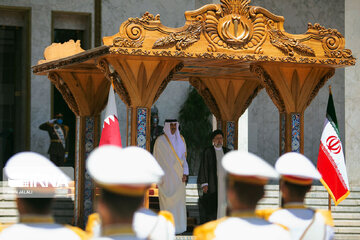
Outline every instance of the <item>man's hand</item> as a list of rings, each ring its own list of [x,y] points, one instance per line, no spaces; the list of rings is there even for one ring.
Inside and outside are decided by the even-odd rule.
[[[206,185],[202,187],[204,193],[206,194],[208,191],[208,185]]]
[[[187,178],[188,176],[184,174],[182,178],[182,182],[186,182],[187,180]]]
[[[53,122],[54,124],[57,119],[52,119],[48,121],[50,122],[49,123],[53,124]]]

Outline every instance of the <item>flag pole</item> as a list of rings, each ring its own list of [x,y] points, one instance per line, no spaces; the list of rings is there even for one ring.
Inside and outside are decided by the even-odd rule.
[[[328,194],[328,210],[331,211],[331,197],[329,193]],[[333,95],[332,94],[332,92],[331,85],[329,85],[329,94]]]

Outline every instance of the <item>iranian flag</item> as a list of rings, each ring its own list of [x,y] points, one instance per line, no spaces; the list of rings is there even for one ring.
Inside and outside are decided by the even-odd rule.
[[[112,84],[110,87],[108,98],[108,102],[106,107],[105,118],[103,123],[103,127],[100,140],[99,146],[104,145],[116,145],[122,147],[121,141],[121,137],[120,133],[119,124],[117,116],[117,112],[115,98],[114,90]]]
[[[347,175],[345,162],[343,148],[340,138],[339,133],[337,119],[336,117],[333,99],[331,91],[330,90],[327,108],[326,118],[321,138],[318,158],[317,167],[323,178],[320,180],[325,187],[337,206],[342,200],[344,200],[350,193],[349,184]]]

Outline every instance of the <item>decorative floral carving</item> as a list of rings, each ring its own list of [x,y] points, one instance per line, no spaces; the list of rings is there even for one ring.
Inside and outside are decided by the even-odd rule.
[[[138,23],[142,23],[149,24],[150,21],[160,21],[160,16],[158,13],[155,17],[154,15],[149,13],[150,12],[145,12],[141,18],[129,18],[128,21],[131,22]]]
[[[258,55],[258,60],[261,61],[268,61],[266,62],[272,61],[276,61],[276,57],[272,57],[260,55],[259,57]]]
[[[198,57],[203,58],[204,58],[208,59],[215,58],[215,55],[212,53],[200,53],[195,55]]]
[[[162,50],[164,51],[153,51],[153,54],[156,56],[172,56],[172,55],[171,51],[166,51]]]
[[[334,64],[334,66],[337,62],[336,59],[322,59],[318,61],[322,64],[330,64],[330,65]]]
[[[148,51],[140,49],[132,49],[132,51],[122,48],[112,49],[111,48],[110,53],[128,55],[147,55],[171,57],[188,58],[193,58],[195,57],[209,59],[237,59],[243,62],[250,62],[259,61],[293,63],[319,64],[336,65],[355,65],[355,59],[333,59],[329,58],[319,59],[308,57],[276,57],[265,55],[237,55],[225,53],[220,53],[216,54],[212,53],[190,53],[182,51],[152,51]]]
[[[352,60],[344,59],[346,60],[341,60],[337,63],[343,65],[355,65],[356,61],[355,63],[355,59],[350,59]]]
[[[254,55],[240,55],[242,56],[238,56],[238,59],[245,62],[250,61],[254,61],[258,58]]]
[[[179,50],[185,49],[190,45],[196,42],[200,39],[200,35],[202,30],[202,26],[201,22],[196,22],[193,24],[189,25],[187,29],[183,31],[179,32],[171,33],[167,36],[163,37],[159,39],[153,44],[153,48],[158,48],[171,45],[174,44],[176,45],[176,49]]]
[[[235,59],[235,55],[229,55],[224,53],[220,53],[216,55],[216,59]]]
[[[325,54],[326,57],[335,58],[353,58],[352,53],[352,51],[348,49],[344,49],[345,44],[345,40],[343,36],[338,30],[334,29],[327,29],[316,22],[313,26],[311,23],[308,23],[308,29],[307,34],[309,34],[309,36],[301,41],[305,41],[309,39],[314,39],[321,40],[322,42],[322,46],[324,50]]]
[[[310,58],[304,57],[300,57],[298,61],[300,63],[309,63],[313,64],[317,62],[317,59]]]
[[[133,48],[137,48],[142,47],[143,41],[144,40],[139,41],[135,41],[127,39],[120,37],[115,37],[113,41],[113,46],[116,47],[120,47]]]
[[[278,60],[279,58],[280,62],[285,62],[286,63],[290,62],[295,63],[297,62],[297,58],[295,57],[279,57]]]
[[[238,49],[242,49],[255,48],[255,53],[262,53],[261,49],[259,48],[265,40],[265,21],[266,19],[262,13],[259,13],[253,10],[249,6],[250,0],[240,0],[236,1],[230,0],[221,0],[221,5],[222,11],[218,12],[208,11],[206,16],[205,23],[206,36],[210,44],[207,51],[217,51],[217,48]]]
[[[151,52],[146,50],[138,49],[132,49],[131,53],[129,54],[134,55],[150,55]]]
[[[80,116],[80,112],[76,101],[68,86],[67,85],[58,74],[54,72],[50,72],[48,75],[49,80],[50,80],[59,91],[63,97],[65,101],[76,116]]]
[[[112,74],[111,79],[113,79],[114,89],[117,92],[119,96],[122,100],[127,106],[131,106],[131,99],[127,90],[121,78],[117,72],[116,71]]]
[[[118,48],[119,49],[114,49],[110,50],[110,53],[114,53],[119,54],[128,55],[129,53],[128,49]]]
[[[279,91],[271,78],[265,70],[260,66],[255,64],[254,66],[254,64],[250,66],[250,71],[258,76],[259,79],[265,87],[267,92],[280,112],[284,112],[285,110],[285,105],[283,100],[280,95]]]
[[[313,49],[304,44],[300,43],[300,41],[293,38],[291,38],[287,36],[281,31],[277,29],[272,28],[268,31],[270,38],[270,43],[281,50],[282,51],[290,56],[294,56],[294,50],[306,55],[315,56],[315,53]]]
[[[175,57],[192,57],[194,54],[193,53],[189,53],[182,51],[174,51],[176,52],[172,55]]]

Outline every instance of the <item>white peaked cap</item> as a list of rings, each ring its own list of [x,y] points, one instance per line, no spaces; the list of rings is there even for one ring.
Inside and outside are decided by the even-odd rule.
[[[268,179],[272,178],[277,179],[279,176],[275,169],[265,161],[263,159],[252,153],[244,151],[231,151],[225,155],[222,161],[222,165],[227,172],[232,175],[242,177],[242,178],[253,177],[261,179]]]
[[[4,171],[9,180],[9,186],[11,181],[17,181],[17,183],[26,182],[35,182],[39,183],[39,181],[50,183],[69,183],[71,180],[62,170],[55,165],[47,158],[37,153],[33,152],[22,152],[16,154],[9,159],[5,166]],[[16,186],[19,187],[31,187],[29,186]]]
[[[321,175],[310,160],[302,154],[294,152],[284,153],[281,157],[279,157],[275,165],[275,168],[278,173],[284,177],[293,177],[294,183],[299,180],[298,184],[306,184],[306,182],[301,183],[302,179],[306,180],[319,179],[321,178]],[[291,183],[291,179],[290,180]]]
[[[134,146],[123,148],[111,145],[105,145],[95,149],[88,158],[86,164],[87,169],[91,177],[100,185],[104,187],[124,185],[131,186],[138,186],[149,185],[153,183],[158,183],[164,174],[163,171],[153,156],[147,150]]]

